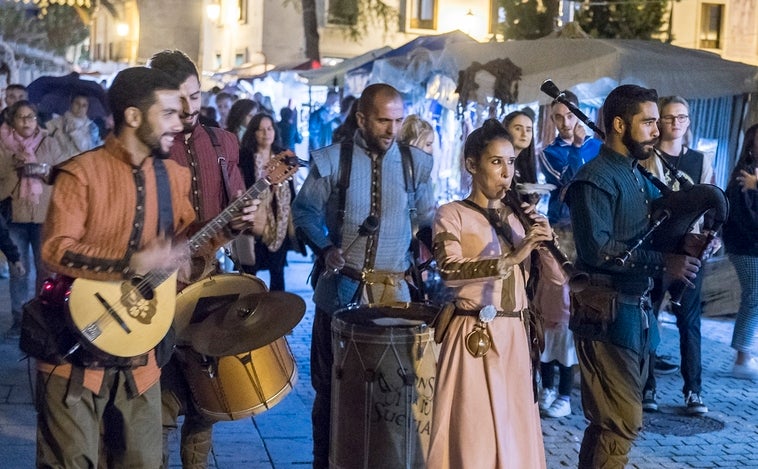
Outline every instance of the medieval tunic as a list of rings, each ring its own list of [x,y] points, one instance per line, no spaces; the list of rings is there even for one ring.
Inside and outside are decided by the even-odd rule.
[[[428,467],[437,469],[452,468],[542,468],[546,466],[538,408],[534,399],[528,341],[524,324],[521,317],[498,317],[486,325],[493,341],[491,348],[483,358],[475,358],[465,349],[466,335],[473,330],[478,318],[471,316],[454,316],[441,346],[437,372]],[[446,285],[453,290],[457,308],[476,311],[489,304],[504,312],[514,312],[528,308],[524,282],[530,268],[512,267],[503,278],[498,271],[498,259],[510,252],[512,248],[499,238],[483,214],[459,202],[451,202],[439,208],[434,225],[435,257]],[[513,214],[507,211],[506,224],[512,226],[514,240],[517,244],[524,235],[524,231]]]
[[[130,256],[158,236],[158,203],[153,158],[146,158],[139,167],[130,165],[129,155],[116,138],[110,136],[104,146],[73,158],[60,168],[60,173],[56,178],[45,227],[41,257],[51,270],[67,276],[108,281],[123,280]],[[165,161],[170,183],[175,234],[185,230],[195,218],[190,204],[189,193],[190,184],[188,172],[171,161]],[[148,365],[132,370],[139,393],[158,381],[159,371],[151,352]],[[104,369],[86,369],[84,387],[96,393],[100,390]],[[38,369],[66,377],[70,371],[70,365],[54,366],[39,362]]]

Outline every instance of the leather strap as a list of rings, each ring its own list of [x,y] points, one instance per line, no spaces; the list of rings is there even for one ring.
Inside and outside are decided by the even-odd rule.
[[[71,407],[77,404],[81,399],[84,387],[83,386],[85,368],[73,365],[71,367],[71,372],[68,383],[68,386],[64,402],[67,407]]]
[[[344,224],[346,203],[346,194],[350,184],[350,178],[352,166],[353,142],[348,140],[341,143],[340,152],[339,170],[337,186],[338,192],[338,200],[337,223],[333,240],[336,247],[341,247],[342,239],[342,228]]]
[[[167,170],[164,161],[159,158],[154,158],[154,169],[155,173],[157,190],[159,211],[158,216],[158,234],[169,238],[173,236],[173,213],[169,179]]]
[[[214,130],[210,127],[203,125],[201,126],[209,136],[211,143],[214,148],[221,171],[222,179],[227,199],[224,205],[228,205],[235,198],[235,194],[233,194],[229,178],[227,159],[224,154],[223,147],[220,143]]]

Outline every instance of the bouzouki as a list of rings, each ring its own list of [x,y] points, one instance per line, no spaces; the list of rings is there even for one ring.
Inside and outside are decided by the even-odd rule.
[[[100,281],[78,278],[73,281],[66,302],[70,322],[81,343],[86,346],[93,346],[99,351],[117,357],[134,357],[145,353],[155,347],[166,334],[174,318],[176,297],[177,269],[186,258],[178,259],[173,269],[155,270],[131,280],[117,281]],[[271,185],[283,183],[298,170],[297,157],[288,150],[274,156],[265,167],[267,176],[258,180],[240,197],[235,200],[187,241],[190,256],[211,241],[241,210],[246,203],[256,198]]]

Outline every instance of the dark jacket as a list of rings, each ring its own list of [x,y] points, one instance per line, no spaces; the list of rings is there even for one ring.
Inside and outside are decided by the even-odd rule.
[[[741,186],[737,180],[733,179],[728,184],[726,192],[729,203],[729,215],[723,229],[723,236],[726,252],[730,254],[754,256],[758,257],[758,190],[748,190],[743,192]]]
[[[9,231],[6,219],[2,216],[0,216],[0,250],[6,257],[9,263],[14,263],[20,260],[20,254],[18,249],[10,237]]]

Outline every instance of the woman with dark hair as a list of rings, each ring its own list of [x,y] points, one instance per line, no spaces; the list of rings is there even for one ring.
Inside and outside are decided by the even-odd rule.
[[[274,291],[285,291],[284,268],[287,264],[286,255],[290,246],[288,236],[292,222],[291,217],[291,203],[295,195],[294,185],[290,179],[287,184],[281,184],[270,187],[258,196],[261,202],[257,211],[253,229],[255,237],[255,263],[251,265],[242,265],[241,270],[254,275],[260,270],[268,270],[270,274],[269,290]],[[258,113],[251,118],[240,145],[240,165],[246,187],[250,187],[258,180],[266,176],[265,167],[274,156],[285,150],[280,144],[276,125],[272,116],[266,113]]]
[[[526,290],[532,253],[540,243],[551,239],[550,226],[545,218],[531,212],[532,225],[526,229],[503,200],[512,182],[516,157],[510,135],[496,119],[490,119],[469,135],[464,146],[465,167],[472,177],[471,192],[465,200],[447,203],[438,209],[434,224],[434,253],[444,283],[454,294],[454,312],[441,343],[434,400],[428,467],[441,468],[481,467],[494,468],[545,468],[546,464],[538,408],[535,401],[529,342],[524,321],[529,307]],[[556,271],[560,268],[550,255],[540,255],[540,266]]]
[[[535,154],[534,141],[534,124],[532,115],[522,110],[512,112],[505,116],[502,124],[513,138],[513,144],[516,155],[514,183],[537,183],[537,159]]]
[[[756,240],[758,236],[758,142],[758,124],[752,126],[746,131],[743,147],[738,161],[731,175],[726,191],[730,207],[728,219],[724,226],[723,238],[727,253],[736,270],[741,288],[741,298],[740,305],[735,323],[731,345],[737,352],[736,358],[731,375],[736,378],[758,380],[758,361],[751,353],[755,340],[755,334],[758,329],[758,244]]]
[[[25,100],[20,100],[10,107],[7,114],[8,119],[0,128],[0,198],[9,228],[11,238],[20,251],[22,264],[27,267],[26,272],[11,271],[10,282],[11,309],[13,318],[13,323],[10,335],[14,336],[19,333],[22,305],[31,299],[40,288],[48,272],[41,261],[41,234],[51,196],[52,188],[46,183],[49,173],[53,166],[66,160],[70,155],[63,152],[57,140],[48,136],[47,132],[38,125],[36,106]],[[33,274],[31,281],[36,290],[29,289],[30,278]],[[32,264],[36,269],[28,268]]]
[[[227,118],[227,125],[226,130],[236,135],[239,141],[241,141],[244,134],[251,119],[259,110],[259,105],[256,101],[249,99],[239,99],[232,105]]]

